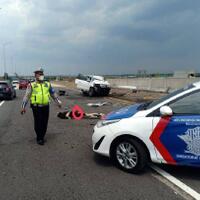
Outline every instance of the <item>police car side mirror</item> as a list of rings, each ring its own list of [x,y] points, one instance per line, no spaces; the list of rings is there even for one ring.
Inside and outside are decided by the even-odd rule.
[[[172,116],[173,115],[173,111],[172,110],[169,106],[163,106],[160,108],[160,112],[161,116]]]

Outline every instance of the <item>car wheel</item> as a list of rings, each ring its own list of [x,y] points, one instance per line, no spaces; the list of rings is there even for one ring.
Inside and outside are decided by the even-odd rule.
[[[89,90],[88,95],[91,97],[93,97],[95,92],[94,90],[95,89],[91,87]]]
[[[118,167],[124,171],[131,173],[135,173],[136,174],[144,170],[144,169],[148,162],[148,156],[146,151],[143,145],[139,142],[131,138],[123,138],[115,144],[111,150],[111,158]]]
[[[106,91],[104,94],[104,96],[108,96],[109,95],[109,91]]]
[[[12,93],[11,96],[7,99],[9,100],[13,100],[14,99],[14,95]]]
[[[82,90],[82,92],[83,96],[87,96],[88,94],[88,93]]]

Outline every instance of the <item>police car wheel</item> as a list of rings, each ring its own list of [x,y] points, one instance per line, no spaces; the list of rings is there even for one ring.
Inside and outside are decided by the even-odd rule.
[[[138,173],[142,171],[145,167],[147,164],[148,160],[148,156],[146,151],[141,143],[131,138],[124,138],[116,143],[112,149],[111,155],[111,159],[116,163],[118,167],[124,171],[131,173]]]

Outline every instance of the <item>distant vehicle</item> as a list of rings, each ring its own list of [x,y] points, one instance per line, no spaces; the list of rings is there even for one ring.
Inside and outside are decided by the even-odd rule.
[[[19,83],[19,89],[21,90],[22,89],[26,89],[29,83],[29,81],[27,80],[20,80]]]
[[[187,86],[171,93],[156,101],[140,104],[132,105],[110,113],[97,123],[94,129],[94,133],[92,138],[94,151],[99,154],[110,157],[118,167],[125,171],[133,173],[137,173],[144,169],[149,161],[160,163],[178,165],[196,166],[200,167],[200,105],[200,82],[198,82]]]
[[[0,99],[6,99],[11,100],[15,98],[16,98],[16,92],[14,88],[10,82],[8,81],[0,81]]]
[[[12,83],[13,87],[16,89],[20,88],[19,87],[19,80],[13,80]]]
[[[107,96],[109,94],[111,87],[110,89],[110,85],[106,80],[105,82],[104,77],[100,76],[98,76],[90,75],[86,76],[79,74],[75,81],[75,83],[77,86],[77,88],[81,90],[84,96],[85,95],[89,95],[91,97],[97,95]]]

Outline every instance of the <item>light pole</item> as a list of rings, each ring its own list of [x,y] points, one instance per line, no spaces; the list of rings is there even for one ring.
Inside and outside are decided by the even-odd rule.
[[[4,72],[5,74],[7,70],[6,65],[6,46],[10,44],[10,42],[6,42],[8,43],[4,43],[3,46],[3,52],[4,66]]]

